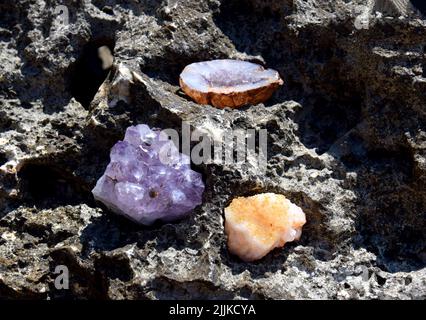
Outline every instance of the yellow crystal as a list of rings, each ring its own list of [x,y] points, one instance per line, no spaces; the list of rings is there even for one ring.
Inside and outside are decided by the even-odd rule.
[[[302,209],[291,202],[283,195],[271,193],[264,193],[249,197],[241,197],[235,198],[225,210],[225,231],[228,237],[228,247],[231,253],[235,254],[245,261],[252,261],[260,259],[275,248],[284,246],[286,242],[297,240],[301,237],[302,227],[306,222],[306,218]]]

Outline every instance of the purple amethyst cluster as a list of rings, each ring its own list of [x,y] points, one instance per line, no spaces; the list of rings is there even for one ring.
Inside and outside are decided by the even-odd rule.
[[[111,150],[109,163],[104,174],[98,181],[92,192],[95,198],[103,203],[114,212],[121,214],[139,223],[150,225],[156,220],[171,221],[184,217],[194,208],[202,203],[202,196],[204,189],[204,184],[200,173],[191,170],[189,157],[179,152],[173,142],[169,140],[167,135],[158,130],[152,130],[146,125],[138,125],[127,128],[124,141],[117,142]]]

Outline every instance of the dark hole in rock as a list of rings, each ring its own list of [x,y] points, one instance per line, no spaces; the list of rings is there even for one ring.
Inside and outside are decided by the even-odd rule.
[[[415,270],[425,265],[418,256],[426,245],[426,237],[424,233],[426,217],[426,204],[424,200],[424,191],[417,180],[414,171],[415,165],[412,152],[402,147],[391,151],[377,148],[368,150],[364,157],[360,159],[363,165],[357,169],[358,185],[355,190],[360,200],[358,207],[359,216],[357,229],[363,239],[363,246],[378,254],[378,262],[387,270],[391,272]]]
[[[101,272],[103,276],[114,279],[118,279],[122,281],[130,281],[134,276],[132,268],[131,268],[129,259],[124,253],[110,256],[103,256],[95,262],[97,271]]]
[[[24,101],[22,102],[21,103],[21,107],[25,109],[30,109],[32,108],[32,104],[30,102]]]
[[[387,279],[377,274],[376,275],[376,279],[377,283],[381,286],[385,285],[385,284],[387,280]]]
[[[265,299],[265,297],[259,292],[253,292],[253,290],[247,286],[244,286],[244,287],[240,289],[240,296],[245,298],[246,299],[256,300]]]
[[[39,163],[28,163],[23,165],[18,174],[20,186],[20,191],[25,202],[42,207],[54,207],[63,204],[78,204],[87,201],[89,201],[90,197],[89,193],[76,178],[69,173],[54,165]]]
[[[420,11],[423,15],[426,15],[426,2],[423,0],[411,0],[411,2],[416,9]]]
[[[225,24],[234,22],[237,24],[239,19],[246,17],[255,23],[254,17],[257,21],[262,21],[264,20],[279,23],[282,17],[289,14],[293,11],[293,0],[267,1],[233,0],[229,0],[227,1],[223,1],[218,12],[214,17],[216,23],[221,27]]]
[[[351,146],[347,149],[340,147],[342,146],[338,146],[333,150],[329,151],[340,160],[347,170],[355,170],[363,165],[363,160],[366,156],[367,152],[364,140],[360,137],[359,132],[352,132],[346,136],[344,140],[346,145]]]
[[[0,11],[2,14],[0,21],[0,28],[9,29],[18,24],[20,14],[24,14],[17,4],[12,1],[2,1],[0,4]]]
[[[320,96],[313,98],[313,101],[307,101],[304,105],[303,109],[296,113],[295,120],[299,127],[299,134],[303,143],[309,148],[316,148],[317,154],[322,154],[327,151],[333,144],[337,140],[343,136],[359,122],[361,115],[361,101],[355,98],[347,101],[330,101]]]
[[[91,41],[85,45],[79,58],[75,64],[70,67],[70,90],[72,95],[77,101],[81,103],[84,108],[88,108],[100,86],[106,78],[109,72],[109,69],[104,70],[102,67],[102,61],[99,57],[98,52],[99,48],[104,46],[108,47],[112,55],[114,51],[115,41],[111,39],[102,38]]]
[[[288,73],[281,73],[283,65],[287,60],[286,53],[286,49],[293,46],[285,44],[285,36],[281,32],[285,28],[282,20],[293,11],[293,0],[270,1],[230,0],[222,2],[218,11],[214,14],[213,19],[218,28],[229,38],[238,51],[246,53],[255,56],[259,55],[263,57],[268,68],[272,68],[280,72],[287,84]]]
[[[410,183],[413,177],[414,162],[412,154],[410,151],[404,148],[399,148],[395,150],[390,150],[378,148],[367,150],[366,156],[370,169],[373,169],[373,174],[381,178],[380,182],[385,183],[390,181],[387,179],[393,179],[398,185]],[[373,187],[375,186],[370,184],[369,187]]]
[[[0,110],[0,132],[4,132],[12,129],[14,124],[11,119],[7,118]]]
[[[114,12],[112,8],[113,7],[108,6],[104,6],[102,9],[103,12],[107,14],[112,15],[114,14]]]
[[[4,165],[8,160],[8,159],[5,153],[0,152],[0,166]]]

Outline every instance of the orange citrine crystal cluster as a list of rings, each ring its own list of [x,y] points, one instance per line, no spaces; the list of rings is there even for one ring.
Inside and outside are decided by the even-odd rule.
[[[284,246],[284,243],[300,239],[302,227],[306,222],[305,215],[301,208],[292,203],[282,195],[271,193],[264,193],[249,197],[243,197],[235,198],[225,210],[225,231],[228,237],[228,246],[230,251],[245,261],[252,261],[260,259],[275,248]]]

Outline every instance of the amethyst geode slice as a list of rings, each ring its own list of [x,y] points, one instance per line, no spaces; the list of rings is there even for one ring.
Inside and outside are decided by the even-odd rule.
[[[138,125],[127,128],[124,140],[116,143],[111,150],[109,163],[104,174],[98,181],[92,192],[95,198],[103,203],[111,210],[139,223],[150,225],[156,220],[171,221],[184,217],[194,208],[202,203],[202,197],[204,186],[201,174],[191,170],[189,157],[179,152],[173,142],[169,140],[167,135],[156,129],[151,130],[147,125]]]

